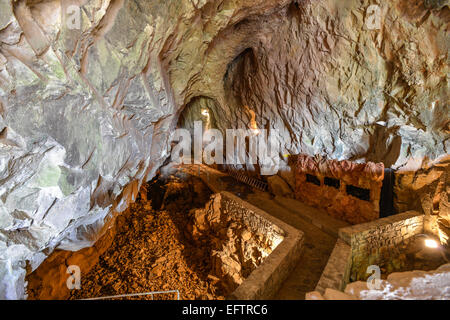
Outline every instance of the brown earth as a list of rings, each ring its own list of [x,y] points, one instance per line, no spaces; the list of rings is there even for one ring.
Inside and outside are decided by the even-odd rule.
[[[110,248],[100,257],[99,261],[81,281],[81,290],[72,291],[71,299],[79,299],[158,291],[179,290],[181,299],[223,299],[226,294],[219,279],[211,275],[211,248],[204,245],[200,247],[193,241],[185,231],[191,219],[190,214],[191,208],[202,207],[209,198],[210,192],[201,181],[193,180],[186,182],[174,177],[159,190],[152,190],[148,195],[159,196],[164,196],[161,210],[155,210],[152,206],[152,199],[145,200],[145,193],[141,193],[142,197],[118,218],[118,231]],[[155,295],[153,299],[176,299],[176,294]],[[150,295],[133,299],[151,299]]]
[[[222,280],[214,276],[212,255],[213,243],[204,237],[194,240],[191,230],[196,208],[204,208],[212,193],[199,178],[185,175],[177,175],[163,180],[156,180],[143,186],[136,202],[130,205],[128,209],[117,217],[114,225],[96,244],[96,248],[89,248],[76,252],[56,251],[34,272],[27,277],[29,299],[82,299],[151,292],[178,290],[180,294],[180,299],[222,299],[230,293],[230,287]],[[68,291],[66,284],[67,275],[66,270],[68,264],[79,265],[81,270],[81,289]],[[177,299],[176,293],[154,295],[154,299]],[[141,296],[122,299],[152,299],[152,296]]]

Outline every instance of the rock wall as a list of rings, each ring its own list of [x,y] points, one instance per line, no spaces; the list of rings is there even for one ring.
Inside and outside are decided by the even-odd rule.
[[[354,224],[362,223],[375,220],[380,217],[380,195],[384,174],[384,165],[381,163],[377,164],[373,163],[360,164],[347,161],[342,161],[328,160],[319,156],[314,158],[303,155],[296,156],[295,181],[296,185],[295,194],[296,199],[316,207],[323,208],[332,216],[338,219]],[[353,195],[350,191],[356,190]]]
[[[449,14],[448,1],[411,1],[309,0],[156,0],[3,0],[0,4],[0,298],[24,298],[25,265],[34,270],[56,248],[76,250],[92,245],[105,229],[105,218],[123,210],[134,198],[141,183],[151,178],[169,155],[171,134],[184,107],[199,96],[216,102],[209,106],[219,129],[253,126],[279,130],[283,154],[328,154],[332,159],[383,162],[387,166],[399,166],[411,157],[436,157],[448,152],[448,28]],[[380,29],[367,29],[367,7],[378,2],[381,14]],[[73,23],[78,11],[80,19],[79,29]]]
[[[135,196],[142,181],[150,179],[168,156],[170,136],[177,122],[178,114],[193,92],[192,88],[218,33],[227,26],[237,23],[248,15],[267,12],[283,5],[288,1],[178,1],[71,0],[35,1],[22,0],[18,1],[2,1],[0,5],[0,196],[0,298],[15,299],[24,297],[24,280],[26,263],[33,271],[56,248],[76,250],[92,245],[102,232],[106,216],[114,210],[122,211]],[[79,8],[81,28],[73,28],[72,4]]]
[[[399,167],[411,157],[422,158],[426,155],[433,159],[448,152],[449,137],[448,80],[448,30],[449,14],[448,1],[418,1],[413,4],[409,1],[396,0],[392,1],[310,1],[304,0],[295,2],[271,15],[249,17],[233,28],[223,31],[224,40],[218,45],[226,52],[240,38],[240,46],[236,49],[232,63],[210,76],[214,78],[213,83],[224,81],[224,89],[218,88],[210,94],[220,105],[217,122],[221,128],[238,126],[250,127],[253,112],[258,128],[278,129],[282,148],[281,154],[327,155],[330,159],[381,162],[387,167]],[[378,4],[380,11],[380,29],[369,29],[370,14],[366,11],[370,4]]]

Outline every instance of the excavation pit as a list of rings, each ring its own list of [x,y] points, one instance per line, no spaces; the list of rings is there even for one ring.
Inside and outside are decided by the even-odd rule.
[[[35,272],[28,276],[28,291],[30,299],[89,299],[152,292],[171,291],[167,294],[111,298],[107,299],[165,300],[177,299],[178,295],[173,290],[180,293],[180,299],[261,299],[273,297],[289,273],[298,261],[303,240],[303,233],[287,225],[230,193],[224,192],[211,195],[210,191],[200,180],[193,177],[179,177],[163,184],[157,181],[148,186],[149,192],[141,192],[141,197],[116,219],[113,236],[109,234],[98,241],[95,247],[85,249],[75,253],[60,251],[53,253]],[[69,276],[66,271],[67,265],[79,265],[81,270],[81,290],[69,290],[66,285]],[[155,199],[164,199],[156,204]]]
[[[370,222],[339,229],[339,237],[315,290],[322,294],[328,289],[343,291],[349,283],[357,281],[365,281],[372,276],[374,270],[379,270],[381,279],[386,280],[391,273],[419,270],[424,271],[432,271],[448,262],[448,254],[445,248],[440,245],[436,230],[436,218],[428,217],[415,211],[409,211]],[[436,247],[426,247],[425,240],[436,243]]]
[[[239,221],[265,245],[266,257],[231,294],[228,298],[241,300],[266,299],[273,298],[282,284],[299,260],[303,242],[303,232],[296,229],[273,217],[258,208],[227,192],[221,192],[219,195],[221,211],[233,221]]]

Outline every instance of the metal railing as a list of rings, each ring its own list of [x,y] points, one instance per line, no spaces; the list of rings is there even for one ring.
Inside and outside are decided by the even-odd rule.
[[[268,184],[265,182],[255,178],[253,178],[247,175],[243,172],[242,171],[238,171],[227,166],[226,170],[229,175],[237,180],[242,182],[250,186],[260,190],[263,191],[267,191],[268,189]]]
[[[176,293],[177,297],[177,300],[180,300],[180,294],[179,290],[171,290],[167,291],[158,291],[142,293],[132,294],[128,294],[109,296],[93,298],[83,299],[81,300],[106,300],[110,299],[127,298],[132,297],[147,296],[151,296],[151,300],[154,300],[154,295],[165,294],[172,294]]]

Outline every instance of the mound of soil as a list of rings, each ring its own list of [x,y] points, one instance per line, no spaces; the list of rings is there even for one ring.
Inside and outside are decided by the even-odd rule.
[[[211,275],[211,248],[206,245],[199,247],[193,240],[188,238],[185,231],[191,219],[189,211],[194,208],[201,208],[208,200],[211,194],[210,190],[199,180],[192,178],[187,181],[173,176],[168,182],[155,181],[147,186],[148,192],[143,190],[137,202],[133,204],[118,218],[116,235],[110,248],[99,258],[99,262],[86,274],[82,275],[81,284],[81,290],[73,290],[70,299],[81,299],[158,291],[179,290],[181,299],[223,299],[228,294],[217,277]],[[177,299],[176,294],[154,295],[154,299]],[[155,210],[152,205],[153,200],[164,199],[158,201],[159,210]],[[152,299],[150,295],[130,299]]]

